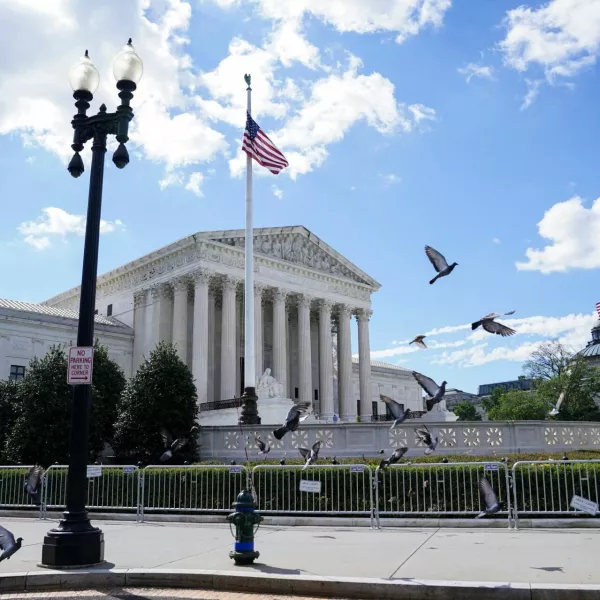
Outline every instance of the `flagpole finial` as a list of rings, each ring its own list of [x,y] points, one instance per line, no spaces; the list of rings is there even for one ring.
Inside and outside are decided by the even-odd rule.
[[[251,83],[251,75],[249,74],[245,74],[244,77],[244,79],[248,87],[248,89],[250,89]]]

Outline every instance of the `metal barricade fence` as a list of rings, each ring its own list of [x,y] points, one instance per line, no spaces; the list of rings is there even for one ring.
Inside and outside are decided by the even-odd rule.
[[[454,463],[401,463],[382,469],[377,466],[376,473],[375,511],[378,529],[380,526],[380,516],[414,516],[431,517],[435,515],[466,516],[477,514],[485,508],[481,503],[478,482],[481,475],[485,476],[492,486],[500,502],[505,501],[505,509],[496,514],[507,517],[509,528],[511,524],[511,506],[509,472],[505,465],[499,462],[456,462]]]
[[[252,471],[252,480],[258,503],[257,512],[268,514],[349,515],[369,515],[372,527],[374,526],[373,499],[373,472],[369,466],[363,464],[353,465],[349,464],[329,465],[315,464],[304,470],[302,465],[256,465]]]
[[[36,505],[30,497],[25,490],[25,477],[33,465],[19,465],[17,466],[0,466],[0,507],[21,508],[28,508]]]
[[[517,527],[519,515],[539,516],[551,515],[558,516],[582,516],[586,514],[571,506],[572,496],[579,496],[596,504],[600,503],[599,487],[600,481],[600,460],[549,460],[547,461],[517,461],[512,468],[514,517]]]
[[[142,511],[140,493],[140,483],[141,479],[139,467],[131,465],[88,465],[88,473],[87,508],[92,511],[129,512],[135,512],[137,520],[141,519]],[[66,504],[67,478],[68,465],[52,465],[45,471],[42,483],[42,518],[47,518],[47,509],[63,509]]]
[[[149,465],[143,470],[142,483],[142,520],[145,511],[162,512],[231,512],[233,503],[239,494],[248,484],[250,477],[250,471],[245,466],[215,465],[196,465],[177,467],[162,465]]]

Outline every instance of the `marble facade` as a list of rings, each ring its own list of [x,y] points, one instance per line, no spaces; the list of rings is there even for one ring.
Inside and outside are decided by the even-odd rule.
[[[373,409],[369,331],[371,313],[371,294],[380,289],[380,284],[302,226],[255,229],[255,320],[256,374],[257,378],[269,367],[289,398],[312,402],[314,412],[327,421],[337,414],[345,422],[357,421],[358,409],[353,385],[353,359],[351,349],[351,329],[355,323],[358,339],[358,379],[361,419],[370,420]],[[244,341],[243,312],[244,230],[196,233],[103,275],[98,278],[96,306],[99,314],[113,317],[134,329],[133,364],[134,371],[159,341],[173,342],[182,358],[193,370],[200,404],[230,399],[240,395],[243,389],[243,363]],[[42,303],[47,306],[66,309],[78,308],[79,288],[74,288]]]

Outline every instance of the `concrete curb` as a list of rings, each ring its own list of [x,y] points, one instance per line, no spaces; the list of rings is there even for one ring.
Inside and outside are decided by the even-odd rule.
[[[505,517],[493,519],[451,518],[396,518],[380,517],[381,528],[396,527],[467,528],[471,529],[508,528],[508,519]],[[370,527],[371,523],[370,518],[281,516],[265,515],[262,526],[283,526]],[[600,528],[600,518],[560,518],[534,519],[525,517],[518,520],[519,529],[552,528],[576,529],[581,528]],[[144,522],[219,524],[226,524],[225,515],[191,514],[163,514],[145,513]],[[101,521],[136,522],[136,515],[132,513],[102,513],[91,512],[92,520]],[[0,510],[0,518],[24,518],[39,519],[39,513],[25,510]],[[61,520],[63,512],[47,512],[47,520]]]
[[[362,578],[278,575],[265,573],[230,571],[142,569],[111,569],[107,570],[55,571],[29,572],[0,575],[0,593],[57,591],[63,590],[135,587],[164,588],[205,589],[209,590],[314,596],[328,598],[342,598],[368,600],[454,600],[458,597],[462,600],[590,600],[600,598],[600,585],[578,584],[539,584],[495,582],[437,581],[431,580]]]

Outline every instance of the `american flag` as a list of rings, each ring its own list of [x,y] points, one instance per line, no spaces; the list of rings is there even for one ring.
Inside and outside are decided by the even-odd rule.
[[[243,136],[243,143],[242,148],[244,152],[254,159],[261,165],[265,167],[274,174],[277,174],[289,164],[284,156],[251,117],[249,113],[247,113],[246,127]]]
[[[597,302],[596,305],[596,309],[599,317],[600,319],[600,302]]]

